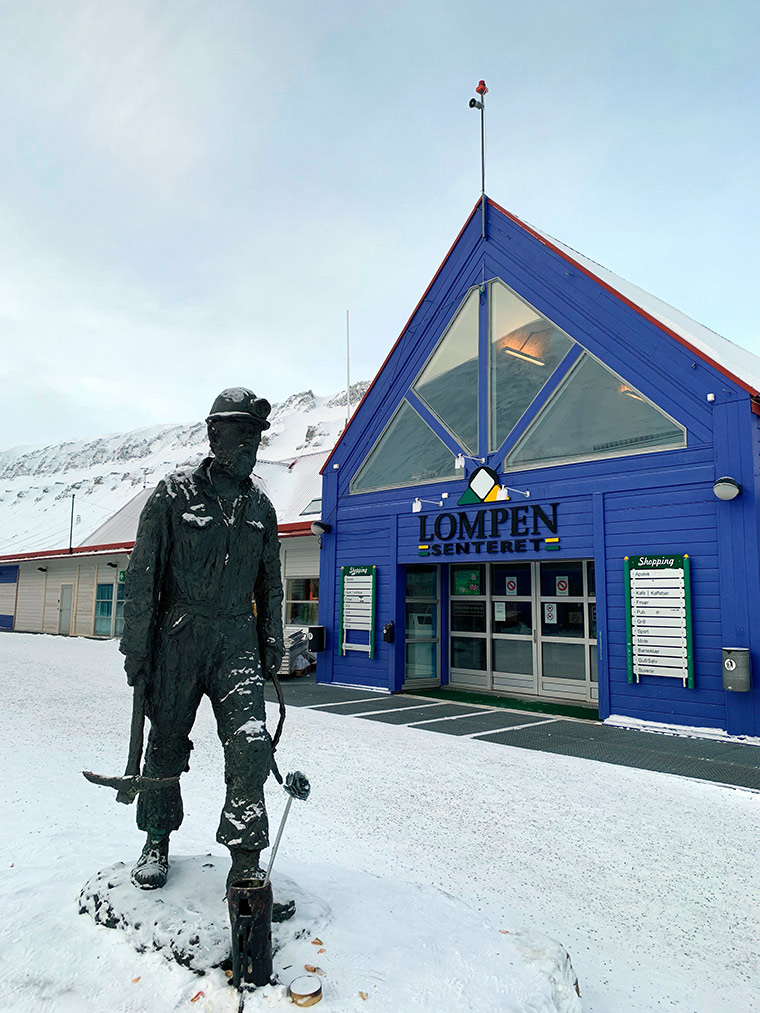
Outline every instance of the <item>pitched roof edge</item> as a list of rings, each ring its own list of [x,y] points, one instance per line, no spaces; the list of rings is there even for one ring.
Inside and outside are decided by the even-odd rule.
[[[85,545],[72,547],[71,552],[66,548],[40,550],[4,555],[0,555],[0,564],[7,563],[32,561],[36,559],[66,558],[75,556],[100,555],[123,553],[131,553],[135,544],[134,540],[96,545]],[[313,536],[311,529],[311,521],[278,524],[278,537],[283,538],[294,537],[306,535]]]
[[[444,267],[448,259],[476,212],[481,206],[481,198],[479,198],[443,259],[386,357],[366,391],[363,397],[354,410],[348,423],[339,436],[330,454],[320,470],[320,474],[323,474],[338,447],[357,412],[373,388],[399,343],[409,327],[412,321]]]
[[[98,545],[74,546],[71,550],[63,548],[36,551],[6,555],[0,555],[0,562],[7,561],[24,561],[49,558],[65,558],[71,556],[94,554],[112,554],[120,552],[130,552],[134,545],[134,541],[123,541],[125,542],[110,543]]]
[[[488,204],[545,246],[550,249],[579,271],[594,281],[601,287],[613,295],[643,318],[654,325],[674,339],[691,352],[734,382],[753,397],[757,397],[760,392],[680,334],[618,290],[571,256],[547,237],[502,207],[490,198],[487,198]],[[752,406],[756,414],[760,414],[760,410]]]

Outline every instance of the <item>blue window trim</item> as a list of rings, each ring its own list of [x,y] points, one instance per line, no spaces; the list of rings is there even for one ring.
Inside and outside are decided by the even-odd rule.
[[[418,395],[410,388],[406,395],[406,399],[412,407],[435,434],[455,456],[466,452],[456,437],[451,433]]]
[[[399,409],[405,399],[453,455],[465,454],[465,469],[463,477],[467,477],[481,459],[500,474],[505,470],[504,459],[533,423],[584,353],[593,355],[546,312],[508,283],[496,272],[486,282],[470,285],[459,300],[446,300],[434,315],[443,319],[438,339],[419,367],[393,414]],[[490,390],[491,347],[489,327],[491,283],[498,280],[566,334],[573,344],[544,385],[528,406],[512,430],[497,449],[489,451],[491,435]],[[435,352],[456,314],[462,307],[473,290],[480,287],[478,314],[478,359],[477,425],[478,455],[474,460],[469,450],[441,421],[414,390],[414,386],[430,358]],[[382,431],[359,465],[358,474],[382,435]],[[689,443],[689,428],[681,423],[675,423],[686,430],[686,438]],[[656,409],[657,403],[648,398]]]
[[[501,472],[504,468],[503,462],[506,455],[523,435],[527,429],[552,396],[585,351],[579,344],[575,343],[558,365],[555,370],[520,418],[515,426],[496,451],[488,455],[488,465]]]
[[[490,283],[481,287],[479,305],[478,361],[478,455],[485,459],[488,453],[490,437],[490,404],[489,389],[490,369],[489,334]]]

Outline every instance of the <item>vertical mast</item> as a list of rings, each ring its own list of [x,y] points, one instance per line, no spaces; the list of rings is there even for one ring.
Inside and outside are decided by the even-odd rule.
[[[470,108],[474,108],[480,110],[481,132],[481,203],[482,237],[486,239],[486,208],[485,185],[485,95],[489,92],[484,80],[480,80],[475,90],[480,97],[479,99],[472,98],[469,103]]]
[[[346,315],[346,402],[346,426],[348,425],[350,414],[350,338],[349,311],[347,308]]]

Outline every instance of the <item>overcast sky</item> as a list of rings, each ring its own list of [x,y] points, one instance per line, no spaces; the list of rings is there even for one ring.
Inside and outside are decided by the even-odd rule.
[[[345,312],[351,310],[352,378],[372,378],[479,196],[479,116],[467,106],[480,77],[489,85],[487,192],[502,206],[760,355],[757,303],[760,62],[757,57],[760,5],[746,0],[629,0],[559,0],[360,4],[351,2],[212,0],[0,0],[0,295],[2,403],[0,449],[201,418],[222,386],[243,384],[274,401],[303,388],[331,394],[345,385]]]

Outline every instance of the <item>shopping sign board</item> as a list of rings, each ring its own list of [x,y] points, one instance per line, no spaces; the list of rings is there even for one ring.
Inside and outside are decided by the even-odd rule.
[[[341,571],[341,653],[345,655],[349,651],[357,651],[367,653],[370,658],[374,658],[374,635],[376,584],[376,566],[342,566]]]
[[[626,602],[628,683],[639,682],[642,675],[682,679],[683,685],[694,689],[694,674],[690,588],[690,561],[688,555],[625,556],[625,584]]]

